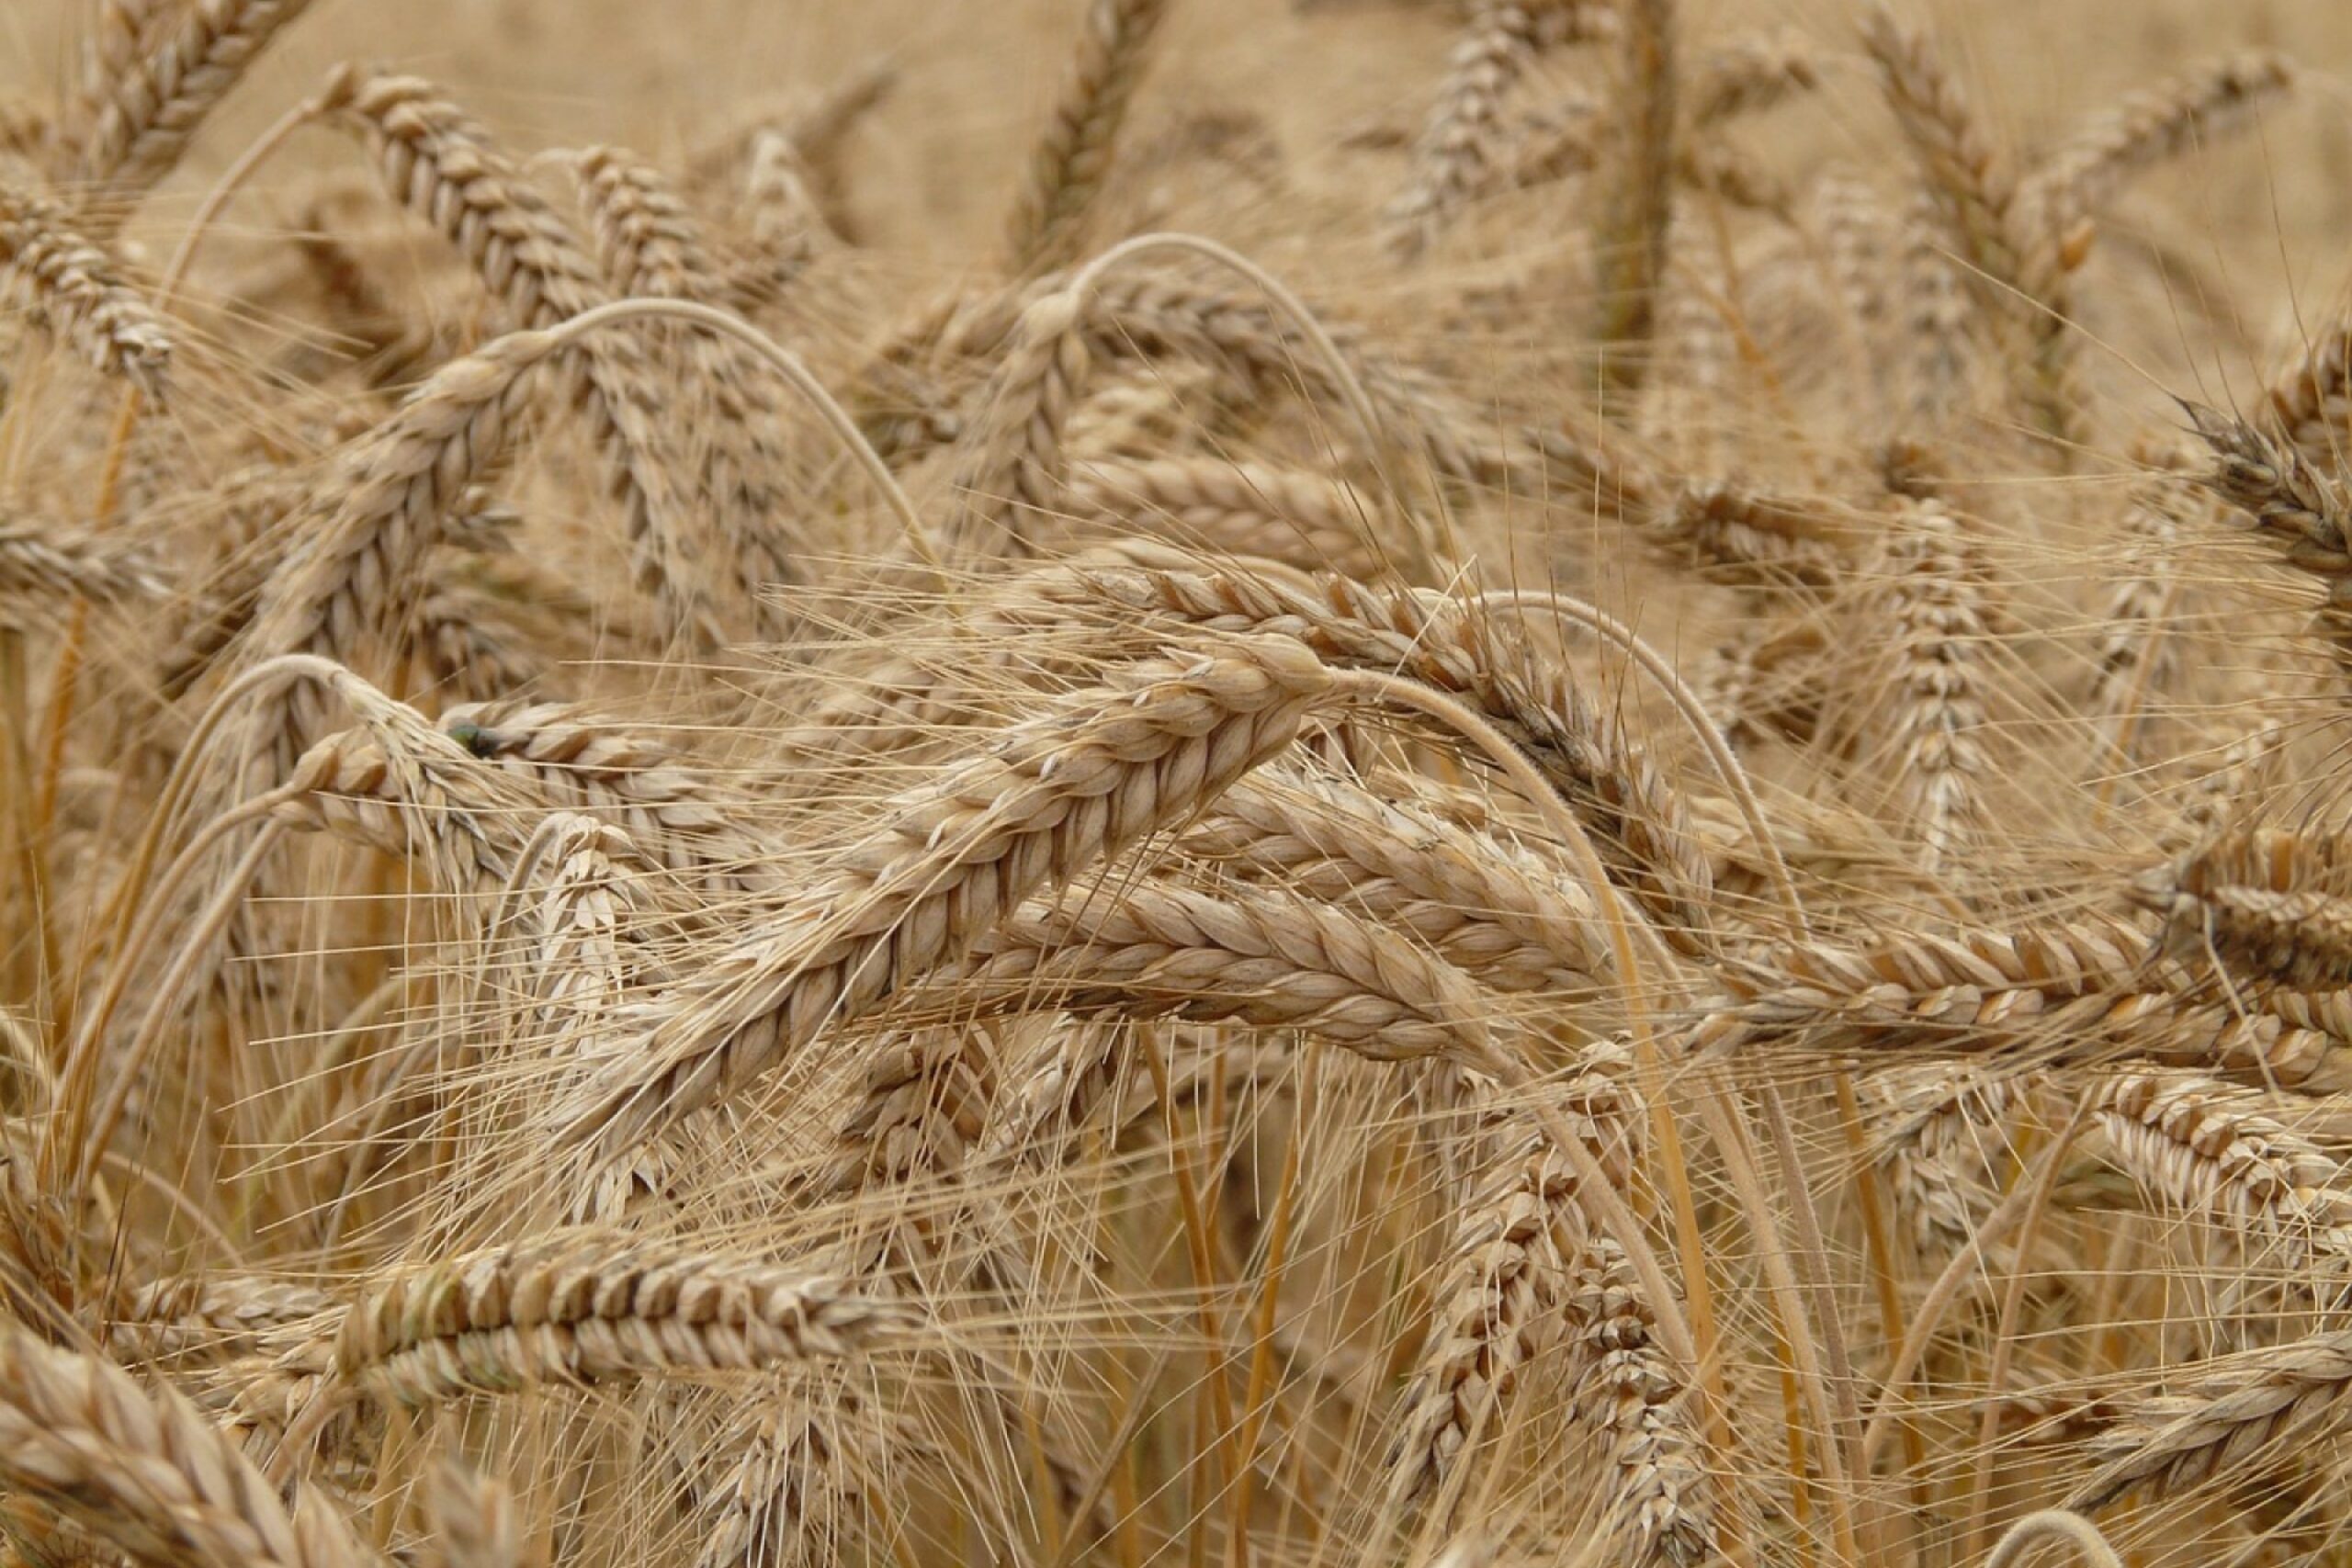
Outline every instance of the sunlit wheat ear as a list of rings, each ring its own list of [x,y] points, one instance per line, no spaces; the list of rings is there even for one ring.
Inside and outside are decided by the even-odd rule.
[[[2289,1444],[2324,1444],[2340,1436],[2352,1408],[2352,1337],[2337,1330],[2233,1358],[2209,1367],[2194,1383],[2177,1393],[2146,1398],[2126,1408],[2122,1421],[2093,1439],[2091,1452],[2107,1461],[2067,1499],[2075,1508],[2099,1508],[2137,1489],[2161,1498],[2216,1479],[2286,1461]]]
[[[547,328],[607,302],[611,295],[589,250],[547,199],[461,111],[428,81],[345,66],[333,74],[318,96],[323,109],[364,136],[390,196],[439,230],[521,328]],[[608,489],[622,509],[624,532],[640,584],[661,602],[675,627],[709,633],[694,565],[694,544],[653,412],[659,405],[658,377],[643,348],[624,334],[602,334],[582,348],[567,389],[585,418],[605,463]]]
[[[1243,570],[1089,567],[1037,580],[1036,592],[1096,614],[1114,607],[1218,630],[1269,631],[1295,637],[1335,666],[1398,671],[1468,700],[1532,757],[1566,799],[1589,815],[1612,854],[1622,850],[1621,875],[1673,942],[1703,942],[1711,872],[1689,829],[1683,803],[1643,750],[1590,703],[1563,670],[1528,655],[1504,621],[1456,603],[1384,591],[1351,580],[1325,578],[1310,590]]]
[[[557,1234],[531,1244],[453,1258],[394,1278],[354,1302],[334,1341],[335,1368],[344,1382],[411,1404],[430,1404],[469,1392],[512,1392],[537,1384],[739,1371],[851,1356],[913,1331],[922,1315],[913,1304],[865,1297],[829,1277],[719,1256],[638,1245],[593,1235],[569,1238]]]
[[[659,1126],[740,1090],[831,1022],[842,1022],[967,947],[1022,899],[1072,874],[1204,805],[1251,767],[1286,748],[1308,708],[1331,687],[1323,664],[1293,642],[1236,639],[1195,659],[1154,661],[1121,673],[1113,685],[1006,731],[988,751],[888,800],[877,820],[776,917],[750,924],[689,983],[635,1010],[595,1090],[563,1108],[566,1137],[615,1156]]]
[[[2324,1030],[2269,1006],[2248,1011],[2196,986],[2188,971],[2155,962],[2150,932],[2120,919],[2088,918],[2010,931],[1975,930],[1950,937],[1902,932],[1853,947],[1816,943],[1779,948],[1765,964],[1729,969],[1723,976],[1736,999],[1693,1026],[1691,1043],[1752,1052],[1770,1043],[1834,1042],[1838,1050],[1869,1047],[1867,1060],[1894,1065],[1905,1051],[2075,1063],[2146,1063],[2194,1067],[2315,1094],[2334,1093],[2352,1079],[2352,1051]]]

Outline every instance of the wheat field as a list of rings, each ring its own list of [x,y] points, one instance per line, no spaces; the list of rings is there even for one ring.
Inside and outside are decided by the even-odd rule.
[[[316,1567],[1958,1568],[2352,1563],[2352,12],[2312,0],[2217,7],[2177,0],[1019,0],[1013,2],[15,0],[0,16],[0,1536],[10,1563]]]

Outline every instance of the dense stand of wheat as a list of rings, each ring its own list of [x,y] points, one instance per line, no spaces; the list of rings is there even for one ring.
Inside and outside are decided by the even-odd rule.
[[[2344,308],[2352,26],[2331,7],[1775,6],[1675,0],[1060,0],[1017,7],[677,6],[758,19],[666,86],[650,17],[595,4],[315,8],[299,0],[28,0],[0,22],[25,67],[0,95],[0,1547],[10,1563],[600,1565],[1337,1563],[1951,1568],[2064,1546],[2101,1563],[2335,1564],[2352,1543],[2352,311]],[[508,65],[570,72],[559,94],[484,91]]]

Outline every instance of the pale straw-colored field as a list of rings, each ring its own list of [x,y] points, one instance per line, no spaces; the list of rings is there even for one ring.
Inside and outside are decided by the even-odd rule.
[[[2335,6],[1798,0],[1020,0],[1016,2],[14,0],[0,23],[0,1549],[23,1564],[1014,1568],[2001,1568],[2017,1560],[2240,1568],[2352,1562],[2352,13]]]

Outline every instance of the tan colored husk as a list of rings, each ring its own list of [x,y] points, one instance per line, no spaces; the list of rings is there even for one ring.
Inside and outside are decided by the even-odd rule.
[[[565,1135],[615,1155],[662,1125],[739,1089],[831,1022],[842,1022],[968,946],[1020,901],[1209,802],[1236,778],[1289,744],[1305,712],[1331,684],[1321,663],[1295,644],[1264,638],[1227,643],[1195,660],[1150,662],[1040,718],[1014,727],[988,753],[897,795],[822,879],[802,889],[777,916],[748,924],[690,983],[648,1000],[609,1053],[605,1081],[560,1109]]]
[[[510,1392],[540,1383],[738,1371],[854,1356],[913,1330],[922,1315],[914,1305],[858,1295],[824,1274],[602,1236],[568,1237],[557,1233],[530,1243],[451,1258],[377,1284],[351,1306],[334,1339],[336,1376],[408,1404],[427,1404],[468,1392]]]

